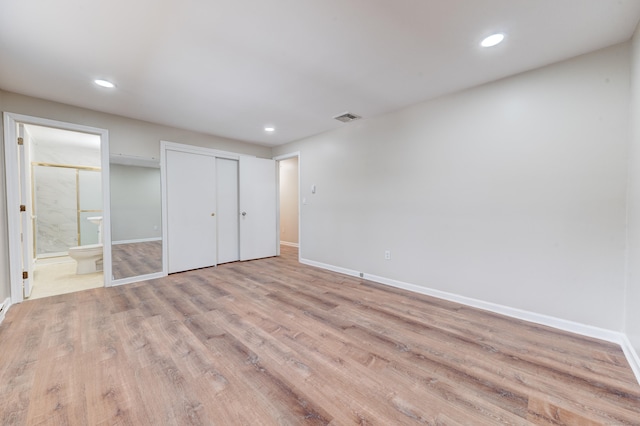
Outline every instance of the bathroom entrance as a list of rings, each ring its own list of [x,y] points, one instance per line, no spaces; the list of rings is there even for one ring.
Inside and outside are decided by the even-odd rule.
[[[103,286],[102,207],[100,137],[96,135],[35,125],[23,125],[25,138],[29,144],[29,169],[24,171],[31,174],[32,217],[34,269],[31,292],[24,297],[37,298]]]
[[[33,299],[104,286],[105,253],[103,241],[105,224],[104,217],[108,215],[108,202],[105,210],[105,183],[103,178],[105,131],[76,125],[17,115],[13,121],[5,112],[5,123],[13,127],[17,142],[17,149],[12,149],[7,145],[8,138],[5,130],[5,152],[8,178],[13,174],[16,179],[8,179],[8,182],[18,182],[18,188],[8,188],[8,203],[15,202],[20,205],[20,213],[14,220],[15,228],[10,222],[10,233],[19,230],[18,245],[10,245],[10,254],[13,304],[24,299]],[[10,200],[9,196],[17,193],[19,200]],[[16,260],[17,252],[21,258]]]

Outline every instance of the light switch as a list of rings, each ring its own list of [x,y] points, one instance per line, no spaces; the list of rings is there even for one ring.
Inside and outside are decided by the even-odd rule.
[[[314,194],[316,193],[316,186],[314,183],[311,187],[311,193]]]

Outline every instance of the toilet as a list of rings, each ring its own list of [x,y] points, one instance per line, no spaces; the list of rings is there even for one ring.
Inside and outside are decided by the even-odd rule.
[[[91,245],[87,245],[69,248],[68,252],[69,256],[77,262],[76,275],[85,274],[102,271],[103,251],[103,244],[93,244]]]
[[[97,216],[95,217],[89,217],[86,219],[98,226],[98,244],[85,245],[69,248],[68,252],[69,256],[77,262],[76,274],[87,274],[102,271],[103,269],[103,255],[102,232],[102,216]]]

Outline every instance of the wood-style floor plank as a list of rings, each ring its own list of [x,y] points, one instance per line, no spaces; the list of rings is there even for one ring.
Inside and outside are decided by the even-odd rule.
[[[25,302],[12,307],[0,329],[0,425],[115,425],[409,425],[414,424],[459,425],[640,425],[640,388],[619,346],[573,334],[299,264],[295,248],[283,247],[281,257],[222,265],[114,288],[97,289]]]
[[[132,243],[116,244],[112,245],[112,273],[115,280],[131,277],[155,273],[162,271],[162,241],[152,241]]]

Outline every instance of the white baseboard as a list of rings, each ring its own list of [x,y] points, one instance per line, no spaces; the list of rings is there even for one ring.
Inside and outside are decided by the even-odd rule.
[[[163,239],[160,237],[152,237],[154,238],[134,239],[130,240],[126,240],[112,241],[112,245],[129,244],[134,243],[149,242],[156,241],[160,241]]]
[[[586,336],[619,344],[621,343],[621,333],[597,327],[587,325],[546,315],[523,310],[454,294],[385,278],[367,274],[364,274],[364,278],[376,282],[394,287],[411,291],[481,309],[507,316],[527,321]]]
[[[640,356],[636,351],[628,338],[625,334],[622,334],[622,341],[621,346],[626,358],[630,365],[635,375],[638,382],[640,383]]]
[[[299,248],[299,244],[297,243],[288,242],[284,241],[280,241],[280,245],[288,246],[293,247]]]
[[[356,277],[360,277],[360,273],[356,271],[336,266],[313,261],[306,259],[300,258],[299,261],[304,264],[320,268],[347,275]]]
[[[454,302],[511,317],[573,333],[614,343],[620,345],[640,384],[640,359],[624,333],[601,328],[515,308],[475,299],[425,287],[373,275],[353,270],[306,259],[300,259],[300,263],[355,277],[360,277],[367,280],[397,288]]]
[[[9,309],[11,306],[11,298],[7,297],[4,301],[1,306],[0,311],[0,324],[4,321],[6,313]]]
[[[130,277],[119,279],[118,280],[112,279],[111,283],[111,287],[113,287],[144,281],[165,277],[167,275],[162,272],[158,272],[149,274]]]

